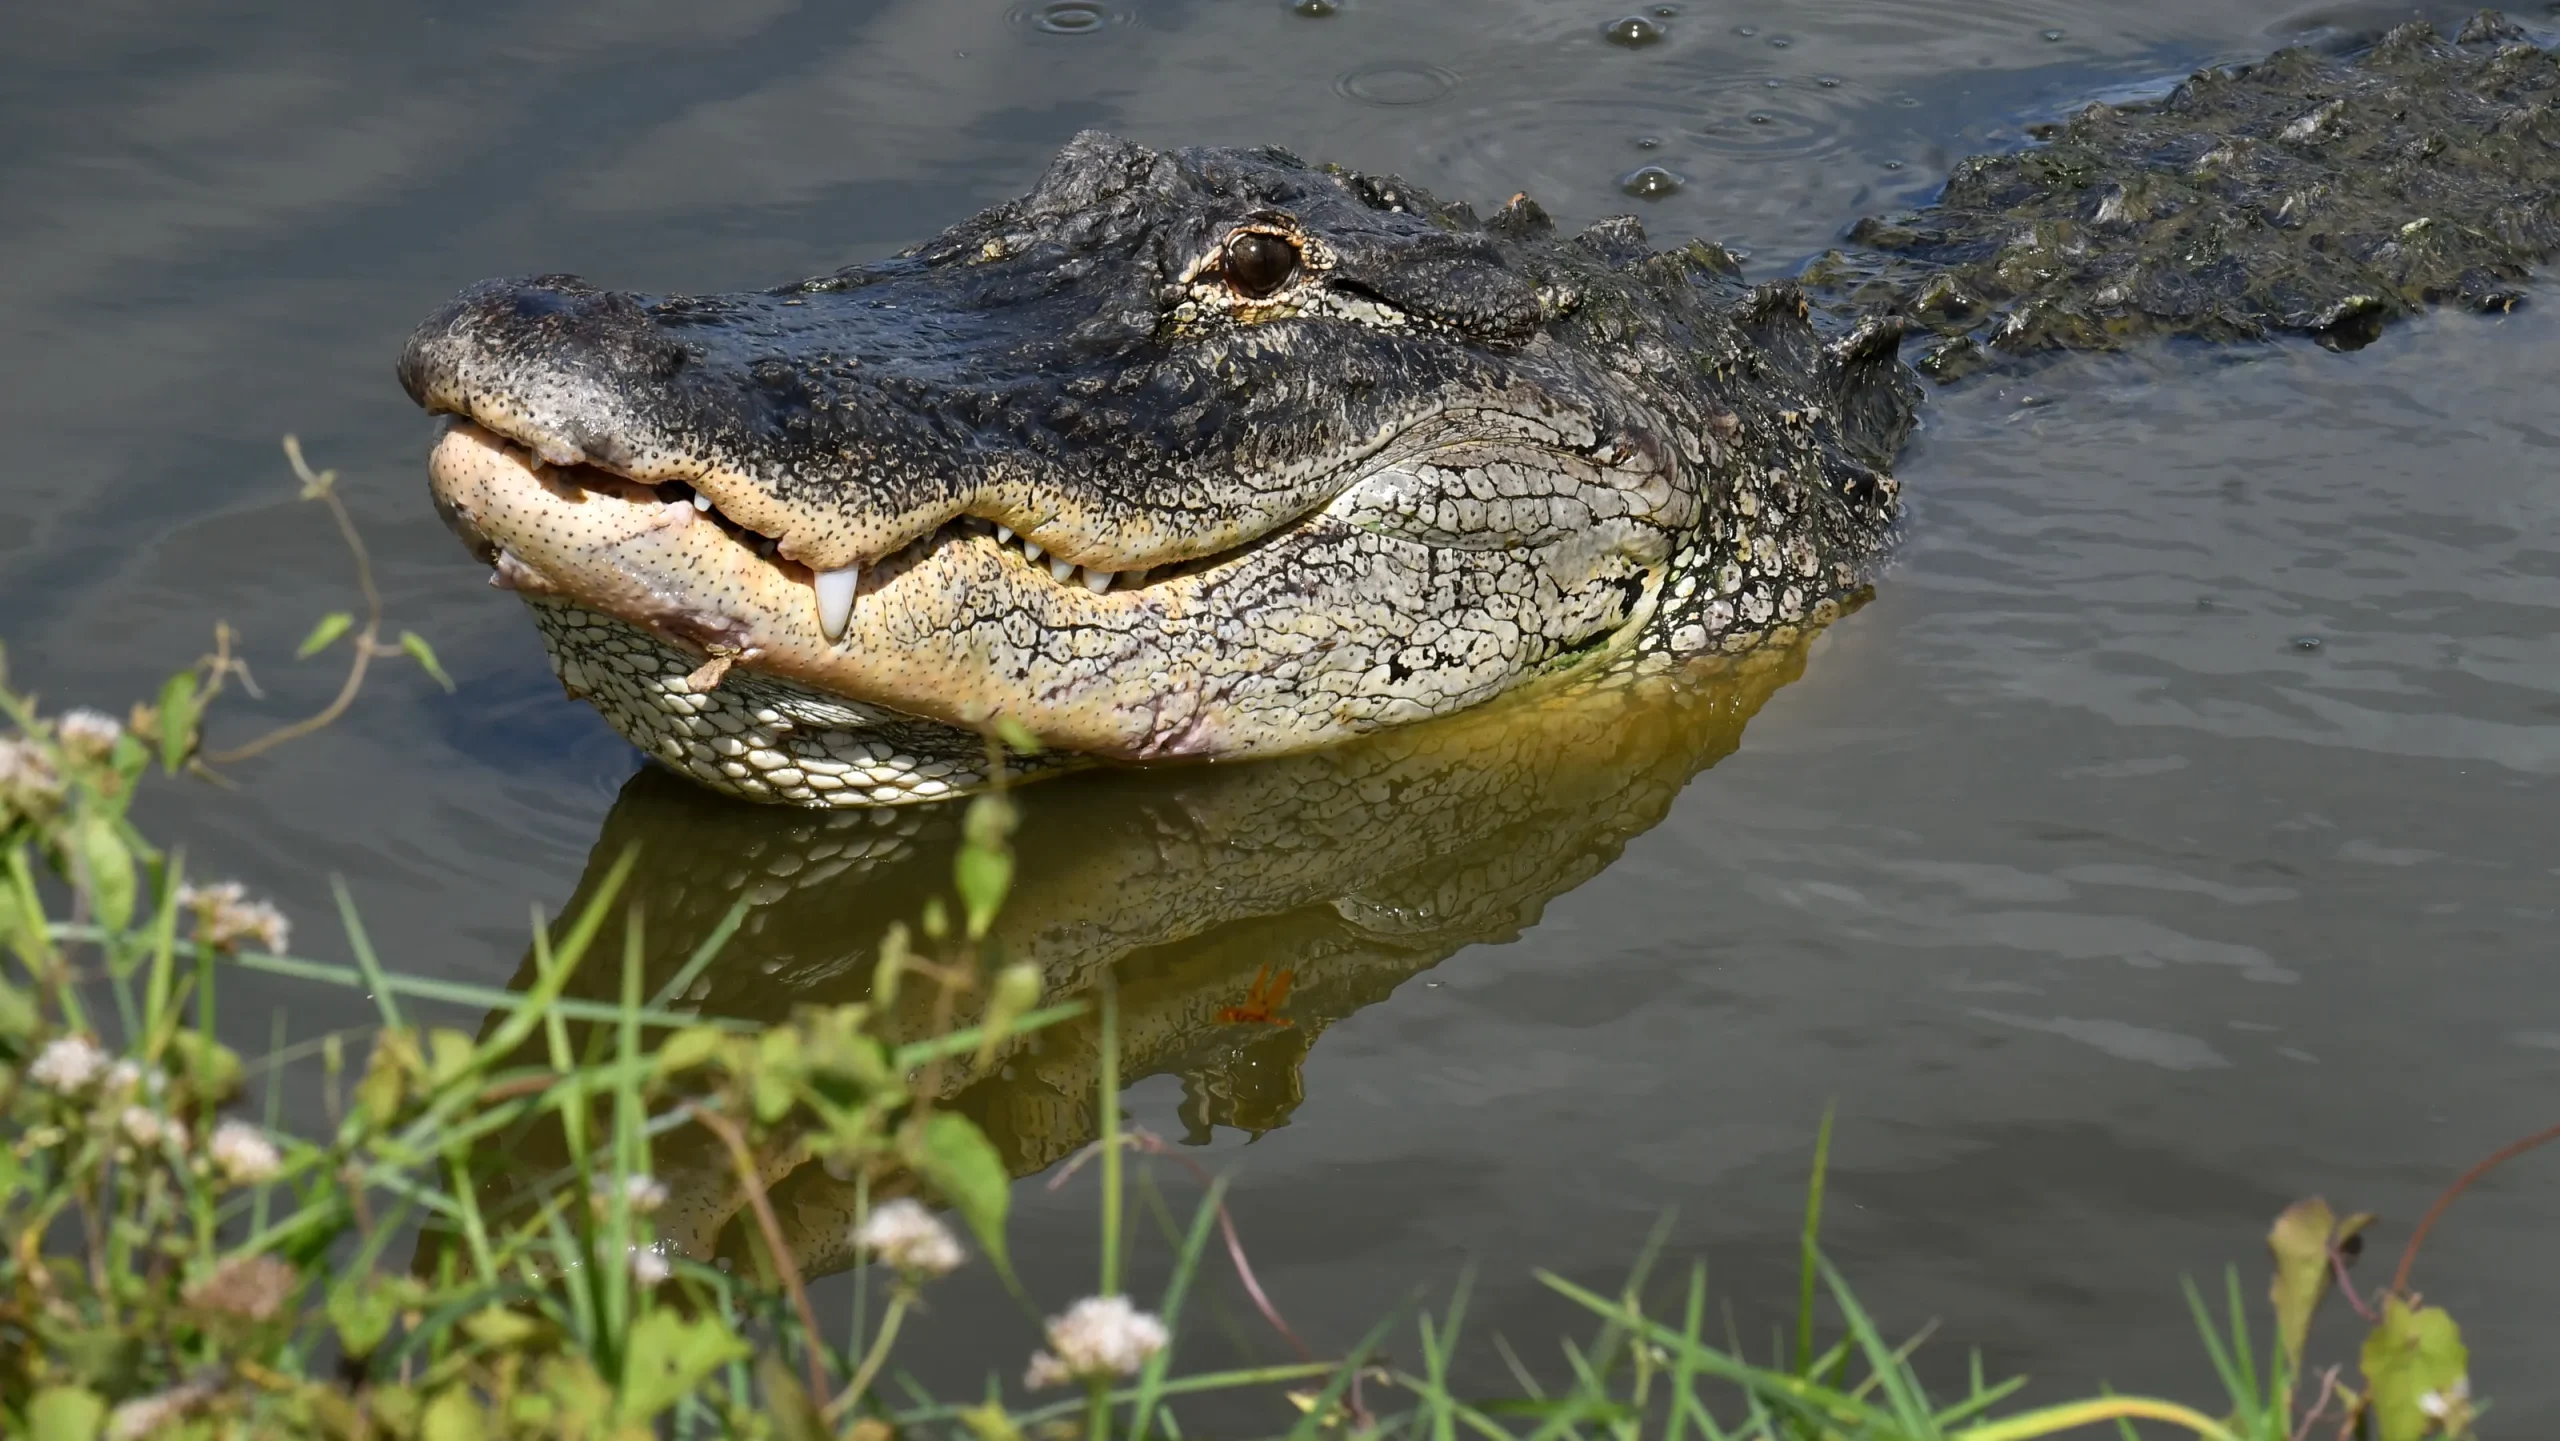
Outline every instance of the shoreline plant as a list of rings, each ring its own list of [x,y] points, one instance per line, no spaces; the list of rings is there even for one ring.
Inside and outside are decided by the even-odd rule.
[[[1088,1004],[1042,1004],[1038,970],[990,951],[986,937],[1011,883],[1013,807],[1001,789],[971,800],[950,890],[882,946],[870,998],[755,1028],[677,1007],[744,916],[736,909],[667,984],[644,990],[636,909],[613,956],[596,943],[631,866],[627,855],[577,915],[533,927],[534,982],[521,994],[385,970],[342,883],[336,893],[349,964],[288,956],[289,919],[236,880],[205,881],[134,827],[129,806],[150,772],[200,771],[326,724],[348,708],[372,659],[405,654],[442,681],[432,648],[409,632],[389,643],[362,545],[332,485],[287,445],[304,497],[327,504],[354,554],[368,612],[326,617],[301,647],[307,658],[353,632],[349,678],[326,712],[222,753],[203,749],[204,706],[230,681],[252,685],[232,635],[122,720],[80,709],[49,715],[0,673],[0,1106],[0,1429],[46,1441],[179,1437],[474,1438],[1129,1438],[1184,1437],[1176,1407],[1251,1399],[1289,1437],[1802,1441],[2014,1441],[2140,1423],[2212,1441],[2468,1438],[2480,1413],[2458,1327],[2408,1289],[2416,1250],[2455,1196],[2560,1128],[2512,1145],[2458,1181],[2418,1227],[2390,1283],[2359,1294],[2349,1272],[2373,1219],[2304,1201],[2274,1223],[2269,1317],[2257,1322],[2235,1269],[2214,1306],[2188,1292],[2223,1397],[2205,1407],[2114,1394],[2006,1412],[2023,1381],[1988,1382],[1976,1357],[1961,1397],[1937,1399],[1819,1251],[1829,1120],[1818,1139],[1803,1231],[1794,1344],[1761,1363],[1707,1336],[1704,1266],[1665,1286],[1654,1277],[1663,1231],[1611,1294],[1541,1271],[1541,1283],[1592,1315],[1592,1335],[1562,1343],[1558,1385],[1515,1363],[1516,1395],[1470,1399],[1453,1388],[1469,1285],[1436,1312],[1398,1309],[1341,1355],[1321,1355],[1289,1330],[1253,1275],[1218,1178],[1175,1155],[1202,1183],[1187,1223],[1162,1210],[1171,1278],[1150,1305],[1126,1294],[1132,1160],[1172,1156],[1161,1140],[1119,1121],[1115,999],[1101,986],[1100,1139],[1056,1171],[1054,1187],[1092,1167],[1099,1208],[1094,1292],[1043,1306],[1021,1292],[1005,1245],[1011,1178],[974,1124],[937,1104],[950,1072]],[[965,1401],[925,1396],[897,1363],[903,1321],[959,1266],[992,1266],[1044,1330],[1041,1348],[984,1357],[989,1389]],[[869,1262],[852,1327],[822,1325],[764,1187],[781,1161],[815,1160],[862,1186],[850,1242]],[[239,970],[367,991],[377,1024],[250,1062],[220,1038],[216,993]],[[1215,1241],[1297,1361],[1210,1371],[1181,1369],[1185,1316]],[[714,1158],[745,1219],[746,1262],[724,1268],[665,1239],[666,1166],[686,1139]],[[2356,1363],[2314,1367],[2305,1354],[2313,1314],[2335,1294],[2368,1326]],[[280,1081],[294,1064],[316,1069],[329,1125],[307,1136],[280,1125]],[[492,1160],[538,1129],[556,1137],[567,1164],[493,1188]],[[879,1023],[901,987],[936,988],[927,1038],[893,1045]],[[574,972],[620,966],[612,1003],[565,995]],[[477,1036],[411,1013],[430,1004],[484,1009]],[[1031,742],[997,721],[990,745]]]

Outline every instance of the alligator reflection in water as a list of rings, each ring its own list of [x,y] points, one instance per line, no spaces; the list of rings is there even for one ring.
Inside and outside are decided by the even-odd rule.
[[[1119,986],[1123,1078],[1179,1075],[1183,1122],[1197,1141],[1218,1125],[1259,1133],[1285,1124],[1303,1096],[1300,1062],[1324,1030],[1469,943],[1509,939],[1537,921],[1546,902],[1599,873],[1632,838],[1657,825],[1690,777],[1730,753],[1765,698],[1800,674],[1810,640],[1648,674],[1616,673],[1302,756],[1242,764],[1080,774],[1021,789],[1016,883],[990,937],[999,954],[1037,961],[1051,999],[1088,994],[1108,969]],[[948,888],[960,807],[791,812],[725,800],[652,768],[631,779],[604,825],[571,912],[629,846],[641,847],[631,888],[643,915],[645,985],[663,986],[743,894],[751,909],[721,958],[692,984],[682,1003],[722,1015],[778,1019],[798,1004],[858,1001],[869,987],[878,937]],[[1017,1176],[1044,1168],[1094,1137],[1098,1024],[1089,1016],[1019,1039],[991,1072],[959,1078],[947,1103],[980,1122]],[[767,1180],[801,1263],[815,1273],[844,1267],[854,1188],[813,1165],[784,1160]],[[713,1254],[742,1202],[714,1158],[661,1155],[659,1172],[678,1193],[662,1217],[666,1235],[694,1255]],[[890,1028],[911,1040],[926,1026],[929,1002],[907,987]],[[609,966],[588,966],[581,978],[597,995],[614,985]],[[596,953],[617,955],[622,942],[608,932]]]

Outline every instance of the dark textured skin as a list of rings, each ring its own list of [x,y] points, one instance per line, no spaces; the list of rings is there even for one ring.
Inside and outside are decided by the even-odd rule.
[[[2497,15],[2483,13],[2449,40],[2421,22],[2404,26],[2350,57],[2291,48],[2256,64],[2201,72],[2156,103],[2091,107],[2040,132],[2044,144],[2018,153],[1965,160],[1927,211],[1862,221],[1849,235],[1860,251],[1825,256],[1806,280],[1898,313],[1945,338],[1922,363],[1946,375],[1996,352],[2107,348],[2162,334],[2226,342],[2300,332],[2342,349],[2369,342],[2385,321],[2439,301],[2503,311],[2522,300],[2521,282],[2560,245],[2560,63]]]
[[[1004,712],[1070,753],[1125,758],[1278,754],[1468,707],[1586,660],[1652,665],[1789,638],[1862,593],[1886,552],[1899,504],[1888,468],[1913,422],[1918,390],[1897,354],[1906,326],[1938,333],[1923,365],[1950,378],[1997,352],[2111,346],[2162,334],[2229,341],[2297,330],[2351,346],[2389,317],[2441,297],[2501,308],[2555,240],[2555,60],[2486,13],[2451,41],[2412,25],[2349,57],[2288,50],[2256,65],[2202,73],[2158,103],[2086,110],[2023,153],[1965,161],[1929,210],[1859,225],[1856,250],[1828,256],[1796,284],[1749,285],[1712,245],[1654,253],[1631,218],[1562,237],[1525,197],[1488,219],[1393,180],[1307,164],[1279,150],[1155,152],[1095,133],[1077,137],[1033,190],[904,255],[769,292],[703,298],[622,295],[559,276],[477,285],[418,328],[399,367],[411,395],[550,459],[700,491],[727,519],[776,543],[773,561],[689,532],[630,540],[555,482],[484,488],[447,512],[527,592],[626,621],[614,694],[575,684],[644,748],[736,793],[830,805],[908,794],[894,777],[826,796],[767,784],[711,750],[720,736],[658,692],[712,656],[800,693],[846,698],[953,728],[952,756],[975,751],[965,728]],[[1306,260],[1287,288],[1255,300],[1224,279],[1222,249],[1247,232],[1287,238]],[[848,636],[819,638],[808,574],[863,566]],[[1091,599],[986,533],[994,524],[1037,536],[1054,562],[1115,573]]]

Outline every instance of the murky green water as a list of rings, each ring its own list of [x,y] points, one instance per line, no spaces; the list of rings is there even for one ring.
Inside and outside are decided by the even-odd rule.
[[[2062,1385],[2204,1385],[2175,1280],[2242,1259],[2279,1205],[2312,1190],[2407,1225],[2443,1178],[2549,1115],[2560,1064],[2560,990],[2549,980],[2560,786],[2560,433],[2546,402],[2560,337],[2542,300],[2509,318],[2431,317],[2360,353],[2163,351],[1941,392],[1906,466],[1908,544],[1875,602],[1793,656],[1679,691],[1560,700],[1280,765],[1068,780],[1029,791],[1022,900],[1005,925],[1066,986],[1114,967],[1131,1005],[1132,1120],[1238,1170],[1237,1210],[1267,1285],[1301,1331],[1338,1347],[1408,1288],[1481,1266],[1480,1317],[1528,1347],[1557,1316],[1525,1272],[1608,1273],[1668,1207],[1756,1335],[1781,1303],[1809,1139],[1826,1099],[1839,1105],[1833,1243],[1877,1310]],[[1632,51],[1602,41],[1611,4],[1354,0],[1315,20],[1278,1],[701,7],[633,1],[408,15],[332,6],[58,8],[0,19],[0,435],[0,628],[15,672],[60,702],[120,703],[202,648],[216,616],[241,627],[271,700],[232,712],[237,731],[318,705],[335,681],[289,648],[348,583],[325,517],[292,503],[277,434],[346,472],[395,616],[437,640],[460,694],[396,673],[323,737],[157,804],[160,825],[293,908],[304,954],[332,955],[326,876],[346,875],[394,964],[496,984],[515,974],[527,906],[564,904],[594,851],[647,840],[651,949],[669,959],[744,887],[758,914],[706,999],[753,1013],[859,988],[872,938],[943,872],[949,814],[821,819],[719,805],[651,773],[549,679],[530,627],[427,513],[419,468],[428,432],[389,375],[408,325],[469,279],[555,269],[666,291],[772,283],[898,247],[1022,188],[1065,135],[1094,124],[1154,143],[1279,143],[1487,203],[1524,188],[1571,221],[1639,208],[1658,240],[1713,235],[1782,274],[1858,214],[1924,196],[1951,161],[2093,95],[2154,89],[2198,64],[2399,17],[2394,7],[2075,0],[1678,0],[1663,43]],[[2521,1171],[2463,1203],[2420,1278],[2475,1329],[2477,1377],[2517,1436],[2560,1418],[2546,1353],[2560,1289],[2549,1176]],[[966,1100],[1030,1170],[1089,1134],[1092,1036],[1075,1031]],[[1020,1247],[1036,1295],[1062,1301],[1082,1282],[1090,1198],[1023,1185]],[[245,987],[227,1012],[252,1044],[361,1020],[355,996]],[[1027,1351],[1029,1329],[983,1276],[943,1298],[926,1335]],[[1629,200],[1619,177],[1652,163],[1686,182],[1665,199]],[[808,1176],[787,1195],[817,1235],[838,1199]]]

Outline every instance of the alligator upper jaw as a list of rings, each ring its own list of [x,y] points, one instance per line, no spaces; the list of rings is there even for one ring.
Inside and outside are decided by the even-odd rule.
[[[1229,734],[1183,657],[1158,642],[1201,614],[1207,565],[1186,568],[1122,590],[1100,590],[972,524],[952,525],[863,571],[842,639],[822,635],[813,574],[687,500],[593,467],[553,467],[483,427],[459,421],[437,441],[428,464],[436,509],[493,570],[492,584],[602,612],[697,650],[818,693],[976,729],[1008,715],[1054,746],[1090,755],[1136,759],[1255,752],[1269,747],[1251,734]],[[1083,638],[1063,655],[1057,637]]]

